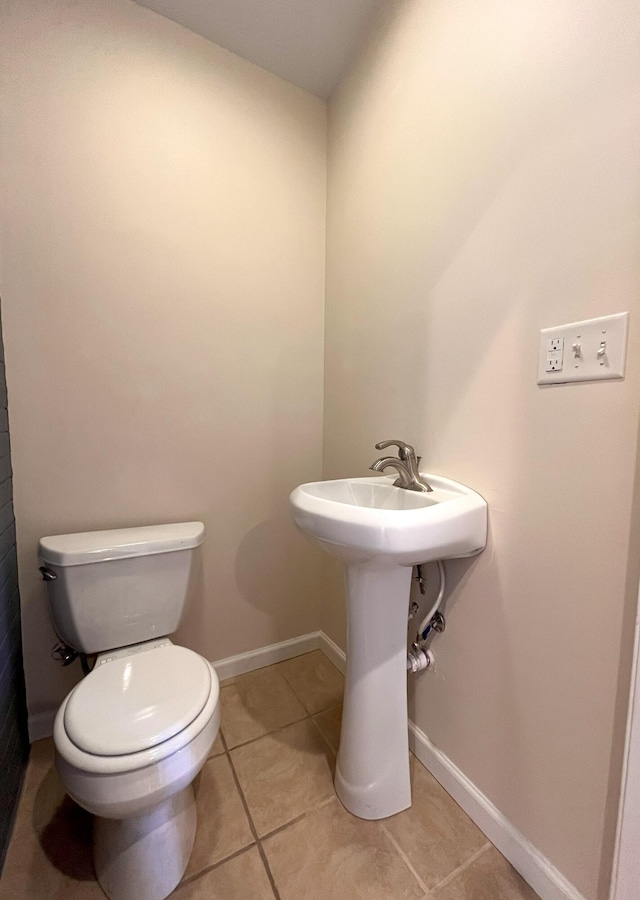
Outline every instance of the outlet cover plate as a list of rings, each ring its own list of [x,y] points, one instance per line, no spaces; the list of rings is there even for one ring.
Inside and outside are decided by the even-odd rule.
[[[540,333],[537,384],[548,384],[624,378],[629,312],[624,312],[612,315],[544,329]],[[557,354],[550,353],[551,342],[559,341],[562,348],[558,361]],[[550,360],[555,357],[552,367]]]

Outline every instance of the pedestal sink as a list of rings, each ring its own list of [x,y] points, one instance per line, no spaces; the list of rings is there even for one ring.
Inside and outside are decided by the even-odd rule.
[[[291,492],[290,501],[296,525],[332,555],[346,563],[348,616],[347,665],[341,738],[336,768],[335,787],[342,804],[356,816],[366,819],[381,819],[411,806],[409,770],[406,660],[407,656],[407,619],[413,565],[435,560],[479,554],[486,544],[487,506],[481,495],[451,480],[430,474],[424,476],[434,490],[426,494],[394,486],[394,476],[354,478],[303,484]]]

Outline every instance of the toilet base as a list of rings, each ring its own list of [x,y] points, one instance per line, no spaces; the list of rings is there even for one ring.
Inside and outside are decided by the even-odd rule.
[[[196,809],[193,788],[190,783],[186,788],[164,801],[137,815],[122,819],[111,819],[96,817],[94,825],[94,861],[97,879],[109,900],[164,900],[175,888],[185,872],[194,844],[196,828]]]

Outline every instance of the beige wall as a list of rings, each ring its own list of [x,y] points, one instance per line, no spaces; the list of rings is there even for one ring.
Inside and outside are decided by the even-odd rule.
[[[448,564],[447,633],[434,642],[438,671],[417,680],[410,713],[432,740],[588,898],[604,897],[619,767],[614,716],[623,723],[625,635],[636,572],[628,565],[635,454],[639,424],[640,138],[640,70],[635,43],[640,17],[635,0],[430,0],[390,1],[370,44],[330,104],[325,441],[325,475],[365,474],[377,440],[399,436],[417,445],[428,469],[466,482],[487,497],[491,512],[490,546],[478,560]],[[37,538],[46,533],[199,518],[207,524],[202,587],[179,639],[213,659],[305,633],[320,624],[339,643],[344,640],[344,612],[337,568],[296,535],[288,520],[287,493],[297,483],[319,477],[321,464],[325,161],[325,104],[126,0],[8,0],[2,5],[1,50],[7,65],[2,94],[3,240],[2,295],[30,713],[49,711],[76,676],[50,662],[51,631],[35,555]],[[633,310],[626,382],[539,389],[534,382],[539,328],[625,309]],[[333,588],[320,594],[322,570]]]
[[[325,410],[325,476],[365,474],[378,440],[398,437],[415,444],[424,457],[423,468],[467,483],[485,496],[490,508],[490,543],[481,557],[448,565],[447,632],[433,641],[438,671],[417,678],[409,707],[419,727],[588,898],[605,895],[610,839],[609,778],[619,786],[619,760],[612,756],[618,670],[626,636],[622,632],[640,396],[640,168],[640,58],[637,52],[640,10],[636,0],[477,0],[393,1],[355,69],[329,103],[328,235]],[[535,385],[539,328],[631,309],[627,380],[542,389]],[[324,630],[341,643],[345,624],[339,590],[325,607]]]
[[[74,675],[63,673],[48,655],[54,640],[37,571],[36,544],[42,534],[201,518],[207,529],[203,558],[203,586],[179,637],[212,660],[298,635],[315,629],[319,558],[288,521],[287,494],[297,483],[319,477],[321,460],[326,142],[326,103],[126,0],[28,0],[2,3],[2,52],[8,68],[3,86],[4,256],[1,280],[29,706],[33,715],[56,706]]]

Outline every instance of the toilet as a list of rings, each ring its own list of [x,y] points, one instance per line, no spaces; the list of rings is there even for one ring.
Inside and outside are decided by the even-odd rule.
[[[94,815],[93,853],[97,879],[110,900],[161,900],[169,895],[183,876],[196,838],[196,810],[192,782],[205,763],[218,732],[220,720],[219,681],[211,664],[197,653],[172,643],[169,637],[180,625],[194,575],[194,557],[204,538],[204,526],[200,521],[44,537],[39,541],[40,570],[47,585],[51,617],[58,637],[71,649],[86,655],[97,655],[94,668],[65,698],[56,716],[54,727],[56,767],[70,798]]]

